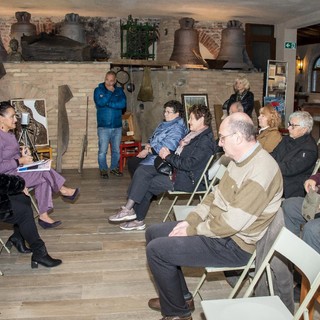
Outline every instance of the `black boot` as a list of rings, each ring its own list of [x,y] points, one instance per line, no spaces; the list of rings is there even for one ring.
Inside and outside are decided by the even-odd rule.
[[[6,246],[10,249],[11,249],[13,245],[20,253],[31,253],[32,251],[25,245],[25,241],[20,234],[21,233],[14,232],[9,238],[6,243]]]
[[[33,252],[33,254],[31,260],[31,268],[38,268],[38,266],[39,264],[49,268],[58,266],[59,265],[62,263],[62,260],[52,258],[48,253],[44,244],[42,246],[34,249],[32,246]]]

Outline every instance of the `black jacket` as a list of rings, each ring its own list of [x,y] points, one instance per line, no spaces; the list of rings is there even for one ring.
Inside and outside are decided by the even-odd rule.
[[[317,145],[314,139],[309,133],[303,136],[296,139],[290,138],[289,136],[285,136],[271,154],[277,162],[283,175],[284,187],[284,198],[295,197],[305,197],[304,182],[310,177],[318,157],[318,152]]]
[[[8,195],[11,195],[16,194],[22,192],[25,186],[25,182],[24,179],[18,176],[4,174],[0,174],[0,220],[4,220],[5,219],[12,214],[11,206],[10,201]]]
[[[229,115],[229,111],[231,104],[233,104],[235,102],[240,101],[243,107],[245,113],[252,117],[252,113],[254,108],[254,96],[252,92],[250,91],[245,91],[242,95],[235,93],[231,95],[228,101],[227,108],[227,112]]]
[[[212,130],[208,128],[200,134],[190,141],[190,143],[184,147],[180,155],[171,154],[166,157],[166,161],[173,165],[176,171],[176,176],[174,184],[174,190],[192,192],[200,177],[211,155],[215,153],[216,146],[213,135]],[[199,190],[204,189],[204,186]]]

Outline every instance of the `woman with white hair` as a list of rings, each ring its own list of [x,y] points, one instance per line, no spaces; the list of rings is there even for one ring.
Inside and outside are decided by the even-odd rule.
[[[251,118],[254,107],[254,96],[252,92],[250,90],[250,84],[247,78],[246,77],[241,75],[236,78],[234,84],[234,92],[227,101],[227,113],[229,114],[230,107],[233,103],[238,101],[242,104],[244,112],[250,116]]]
[[[295,197],[305,197],[304,183],[312,173],[314,167],[318,157],[318,150],[316,142],[312,136],[311,133],[313,125],[313,118],[308,112],[302,111],[293,112],[289,117],[289,121],[288,125],[289,135],[284,137],[271,154],[277,162],[283,175],[284,185],[284,198]]]

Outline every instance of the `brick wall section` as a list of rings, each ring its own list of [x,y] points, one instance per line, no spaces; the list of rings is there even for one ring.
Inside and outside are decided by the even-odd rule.
[[[97,168],[97,148],[96,113],[92,95],[97,84],[103,81],[106,72],[110,67],[109,63],[30,63],[4,63],[7,74],[0,81],[0,100],[7,100],[17,98],[33,99],[38,98],[46,98],[49,136],[55,159],[57,142],[57,124],[58,86],[68,84],[74,96],[66,105],[68,115],[70,130],[69,146],[63,158],[62,165],[63,169],[78,168],[82,139],[85,132],[86,99],[89,95],[89,127],[88,138],[89,142],[88,153],[84,161],[84,168]],[[136,90],[132,93],[125,91],[128,99],[127,110],[133,113],[136,131],[144,143],[163,117],[163,104],[167,101],[173,99],[180,100],[183,93],[207,93],[210,107],[213,112],[214,104],[222,104],[231,94],[234,80],[239,73],[235,71],[211,70],[152,70],[151,75],[154,98],[153,102],[145,102],[137,101],[137,96],[141,83],[143,71],[136,69],[131,74],[131,81],[135,84]],[[255,99],[262,101],[263,89],[263,73],[247,73]],[[215,120],[213,122],[213,127],[216,135]],[[141,109],[140,104],[144,104],[144,110]]]
[[[88,155],[84,161],[84,167],[88,167],[92,168],[97,167],[97,148],[96,115],[95,106],[93,100],[93,91],[97,84],[103,81],[106,71],[110,69],[109,63],[4,63],[7,74],[0,81],[0,100],[7,100],[17,98],[23,98],[27,99],[42,98],[46,100],[48,123],[48,130],[50,142],[53,148],[54,160],[56,157],[57,135],[58,86],[67,84],[73,93],[73,97],[66,105],[70,130],[69,145],[67,151],[63,157],[62,166],[63,169],[72,168],[78,168],[80,149],[85,129],[86,105],[86,97],[89,96],[89,127],[88,138],[89,142],[88,151]]]

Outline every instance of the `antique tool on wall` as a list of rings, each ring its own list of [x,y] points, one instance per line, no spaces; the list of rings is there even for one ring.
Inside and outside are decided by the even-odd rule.
[[[87,157],[88,141],[88,110],[89,102],[89,98],[87,95],[86,112],[86,130],[82,140],[82,145],[80,153],[79,167],[78,170],[79,173],[82,173],[84,158],[84,153]]]
[[[153,96],[153,90],[151,78],[151,71],[150,67],[145,67],[144,70],[143,75],[142,82],[137,98],[137,100],[145,102],[148,101],[153,101],[154,97]]]
[[[58,87],[58,115],[57,148],[57,152],[56,171],[61,173],[62,169],[62,158],[63,154],[67,151],[69,140],[69,126],[68,117],[65,104],[73,97],[73,95],[68,85],[63,85]]]

